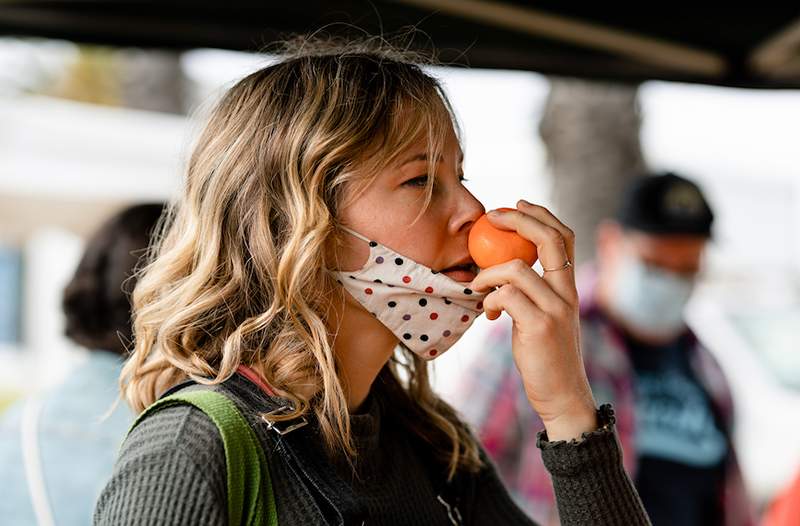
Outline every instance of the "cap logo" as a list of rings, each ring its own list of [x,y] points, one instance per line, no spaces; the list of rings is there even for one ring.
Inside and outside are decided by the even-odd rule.
[[[699,192],[693,185],[682,183],[670,187],[665,194],[663,200],[664,209],[669,215],[683,217],[694,217],[702,215],[704,208],[703,198]]]

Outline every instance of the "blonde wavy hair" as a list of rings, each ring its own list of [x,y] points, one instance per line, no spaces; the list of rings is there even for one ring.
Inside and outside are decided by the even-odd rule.
[[[372,38],[357,43],[298,37],[286,43],[279,61],[252,73],[233,85],[215,106],[188,159],[184,192],[162,218],[159,237],[152,247],[133,294],[133,350],[119,378],[123,396],[138,414],[167,388],[189,377],[202,384],[219,384],[234,374],[240,363],[254,368],[279,395],[291,400],[294,410],[286,419],[314,413],[329,454],[343,453],[352,462],[357,455],[351,437],[347,399],[338,373],[331,332],[326,325],[335,279],[325,272],[325,247],[337,245],[336,217],[344,205],[345,190],[364,191],[380,170],[397,162],[398,155],[427,136],[431,175],[447,134],[459,131],[453,111],[439,83],[420,66],[434,61]],[[433,451],[451,479],[460,467],[475,472],[482,464],[474,435],[430,387],[427,364],[400,343],[399,350],[380,372],[374,386],[396,419]],[[430,203],[433,177],[429,177],[421,215]]]

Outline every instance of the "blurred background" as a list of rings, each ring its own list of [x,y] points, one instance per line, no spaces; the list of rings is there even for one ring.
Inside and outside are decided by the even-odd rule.
[[[800,248],[800,95],[796,61],[782,60],[799,38],[784,27],[799,14],[773,13],[770,22],[732,11],[728,26],[711,20],[667,28],[686,14],[672,13],[661,29],[642,13],[560,13],[570,21],[607,29],[593,41],[590,33],[557,25],[567,19],[530,18],[490,9],[493,2],[341,3],[339,15],[319,2],[302,2],[318,19],[301,19],[297,9],[265,8],[257,13],[242,12],[226,26],[233,9],[223,12],[213,32],[213,14],[152,9],[148,20],[124,22],[132,11],[0,7],[0,246],[0,411],[15,398],[56,385],[87,353],[65,339],[61,292],[78,262],[86,236],[114,212],[134,203],[173,199],[181,186],[182,167],[204,111],[232,82],[270,62],[271,54],[256,52],[282,31],[322,27],[335,15],[370,30],[379,11],[388,28],[402,5],[411,5],[407,15],[426,31],[427,44],[442,49],[449,67],[429,68],[445,84],[464,130],[466,187],[488,208],[513,205],[519,197],[551,207],[577,232],[579,261],[592,258],[594,225],[614,208],[620,189],[637,168],[678,171],[694,179],[706,193],[717,218],[701,284],[689,307],[689,323],[719,361],[731,385],[736,405],[736,440],[747,487],[761,506],[800,469]],[[452,351],[435,363],[437,388],[446,398],[477,351],[490,323],[482,316]],[[704,26],[709,33],[703,53],[692,47]],[[552,7],[527,14],[556,15]],[[775,64],[795,64],[784,75],[779,68]],[[503,4],[523,10],[524,1]],[[739,48],[750,44],[750,55]]]

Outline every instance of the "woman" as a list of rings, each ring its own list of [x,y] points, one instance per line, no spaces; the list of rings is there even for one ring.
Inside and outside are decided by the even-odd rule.
[[[246,415],[268,460],[280,524],[532,524],[510,499],[472,433],[429,386],[426,363],[449,349],[482,311],[495,320],[505,310],[515,319],[514,353],[532,405],[546,423],[541,443],[560,498],[563,524],[646,524],[648,520],[621,464],[611,418],[598,414],[580,360],[576,298],[572,266],[573,234],[545,209],[524,203],[494,222],[536,242],[546,271],[544,280],[518,260],[474,274],[466,247],[469,229],[485,210],[462,184],[462,156],[452,111],[438,83],[411,62],[419,58],[367,43],[343,45],[304,41],[281,61],[247,76],[228,91],[214,111],[190,158],[184,195],[172,215],[157,251],[135,290],[135,350],[122,375],[122,391],[137,413],[166,393],[199,388],[181,382],[187,378],[227,394]],[[149,415],[131,433],[121,451],[114,476],[98,502],[94,521],[99,524],[153,523],[218,524],[226,523],[226,469],[223,445],[215,426],[197,409],[179,405]]]

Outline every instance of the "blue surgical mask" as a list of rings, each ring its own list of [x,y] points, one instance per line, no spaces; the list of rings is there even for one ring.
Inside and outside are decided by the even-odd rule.
[[[666,338],[676,336],[685,329],[684,311],[694,287],[694,279],[676,273],[646,265],[640,258],[633,254],[627,253],[624,258],[612,286],[610,301],[613,311],[632,329],[645,334]]]

